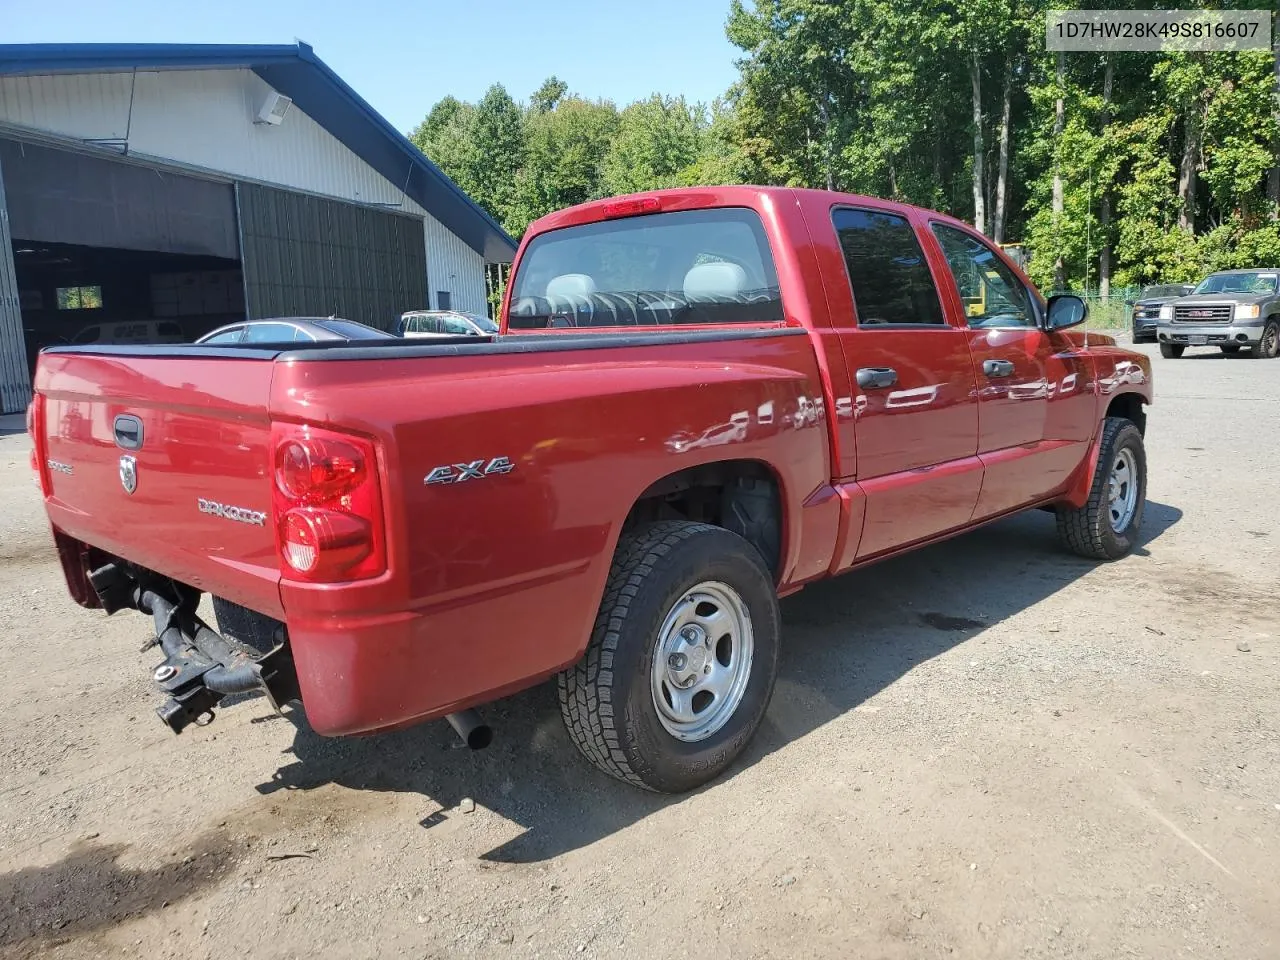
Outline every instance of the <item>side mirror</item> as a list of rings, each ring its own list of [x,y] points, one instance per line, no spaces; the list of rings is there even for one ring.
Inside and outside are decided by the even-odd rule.
[[[1059,330],[1079,325],[1085,322],[1088,312],[1088,307],[1084,300],[1078,296],[1070,294],[1062,294],[1049,297],[1046,324],[1046,330]]]
[[[1124,304],[1131,307],[1135,305],[1135,300],[1131,298],[1127,298],[1124,300]]]

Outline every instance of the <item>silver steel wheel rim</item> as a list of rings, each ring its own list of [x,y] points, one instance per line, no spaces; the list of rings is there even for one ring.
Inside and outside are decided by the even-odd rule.
[[[1264,332],[1262,340],[1263,352],[1268,356],[1272,356],[1276,353],[1277,341],[1280,340],[1280,329],[1273,325],[1269,325]]]
[[[713,736],[727,724],[743,700],[751,674],[754,645],[750,616],[744,600],[732,587],[720,582],[707,580],[684,592],[668,612],[659,630],[651,673],[651,690],[656,713],[666,732],[684,742],[697,742]]]
[[[1137,505],[1138,491],[1138,467],[1133,453],[1127,448],[1118,451],[1115,455],[1109,478],[1109,517],[1111,526],[1114,532],[1121,533],[1125,531],[1132,520]]]

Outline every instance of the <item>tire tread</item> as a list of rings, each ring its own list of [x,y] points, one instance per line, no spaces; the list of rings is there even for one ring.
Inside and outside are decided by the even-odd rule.
[[[1108,507],[1105,489],[1109,479],[1108,471],[1101,468],[1106,459],[1112,455],[1117,436],[1127,427],[1137,427],[1130,419],[1119,417],[1106,417],[1103,422],[1099,456],[1086,503],[1080,508],[1059,508],[1056,512],[1058,534],[1063,544],[1077,555],[1091,559],[1104,560],[1113,559],[1104,540],[1104,521],[1109,523],[1109,519],[1103,516]]]
[[[622,749],[613,706],[613,662],[623,626],[641,584],[653,571],[656,564],[690,538],[704,531],[720,529],[711,525],[685,521],[662,521],[639,529],[620,538],[586,653],[575,665],[561,672],[557,678],[557,689],[563,720],[572,740],[584,757],[604,772],[627,783],[656,792],[632,767]]]

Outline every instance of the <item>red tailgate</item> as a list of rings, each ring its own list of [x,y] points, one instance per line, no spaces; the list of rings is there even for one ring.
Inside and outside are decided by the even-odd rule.
[[[75,538],[229,600],[276,617],[283,617],[278,588],[279,573],[272,527],[268,403],[273,366],[269,358],[150,357],[119,354],[53,353],[41,357],[35,388],[43,400],[37,433],[43,440],[42,482],[51,523]]]

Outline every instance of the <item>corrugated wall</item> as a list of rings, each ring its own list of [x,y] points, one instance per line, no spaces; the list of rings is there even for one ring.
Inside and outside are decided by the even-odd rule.
[[[30,399],[30,386],[23,328],[19,306],[19,297],[14,269],[13,256],[3,181],[3,170],[0,168],[0,414],[23,413]]]
[[[243,244],[245,287],[250,318],[335,315],[387,330],[392,329],[403,311],[423,302],[427,280],[422,228],[418,219],[344,202],[252,184],[240,184],[237,189]]]
[[[253,122],[270,87],[250,70],[208,70],[200,71],[157,71],[119,74],[0,77],[0,119],[77,139],[128,140],[129,151],[136,155],[167,159],[214,171],[363,203],[404,204],[403,211],[422,215],[423,210],[294,105],[278,127]]]
[[[436,291],[449,289],[454,308],[485,312],[484,258],[471,249],[294,105],[279,126],[252,123],[270,87],[249,69],[17,77],[0,77],[0,121],[83,140],[127,140],[133,155],[167,159],[208,170],[357,202],[400,206],[396,209],[423,217],[431,307],[436,305]]]

